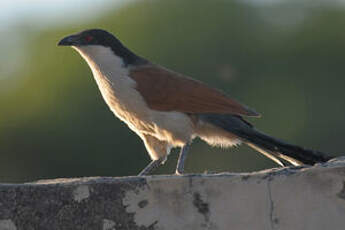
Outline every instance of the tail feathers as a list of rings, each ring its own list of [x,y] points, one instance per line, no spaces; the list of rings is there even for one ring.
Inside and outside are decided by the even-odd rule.
[[[246,142],[246,144],[250,147],[254,149],[268,158],[275,162],[279,165],[283,167],[285,166],[283,162],[279,159],[279,155],[281,154],[276,154],[276,153],[265,150],[249,142]]]
[[[283,141],[269,136],[255,129],[252,125],[241,118],[242,117],[231,115],[208,114],[199,115],[201,119],[236,135],[249,146],[253,148],[263,154],[277,163],[283,165],[280,159],[284,159],[294,165],[308,164],[312,165],[319,162],[325,162],[333,158],[321,152],[307,149],[294,145],[288,144]]]

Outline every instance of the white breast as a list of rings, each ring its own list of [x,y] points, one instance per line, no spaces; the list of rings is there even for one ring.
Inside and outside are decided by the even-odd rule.
[[[80,47],[74,47],[88,63],[93,73],[93,75],[99,87],[101,93],[106,103],[115,114],[115,115],[128,124],[131,129],[135,131],[148,131],[153,130],[153,126],[151,122],[150,113],[143,99],[135,89],[136,82],[129,77],[128,78],[129,71],[124,65],[122,59],[115,55],[113,53],[110,48],[99,46],[84,46]]]
[[[122,59],[115,55],[110,48],[99,46],[83,46],[81,47],[74,47],[88,63],[91,69],[104,99],[112,111],[134,131],[140,136],[147,134],[154,136],[160,140],[164,140],[174,146],[181,146],[191,139],[193,131],[193,124],[187,115],[179,112],[163,112],[152,110],[149,108],[139,92],[135,89],[136,83],[133,79],[129,77],[129,69],[125,67]]]

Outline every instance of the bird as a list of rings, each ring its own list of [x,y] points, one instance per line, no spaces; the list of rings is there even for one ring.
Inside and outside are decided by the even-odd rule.
[[[138,174],[142,176],[149,175],[162,164],[166,161],[172,148],[180,148],[178,160],[175,173],[180,175],[184,174],[184,164],[192,142],[197,137],[212,146],[228,147],[245,144],[282,166],[288,163],[295,166],[306,164],[310,165],[328,161],[332,157],[319,151],[315,151],[287,143],[282,140],[270,136],[258,130],[244,118],[249,117],[260,117],[259,113],[245,105],[231,98],[225,93],[202,82],[154,63],[136,54],[129,49],[111,33],[102,29],[88,29],[65,37],[58,42],[58,46],[69,46],[75,49],[88,64],[104,100],[114,114],[141,138],[152,161]]]

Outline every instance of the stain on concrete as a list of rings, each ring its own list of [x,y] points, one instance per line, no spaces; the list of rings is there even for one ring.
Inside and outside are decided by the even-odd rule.
[[[242,182],[243,181],[247,181],[250,177],[250,175],[245,175],[241,177]]]
[[[3,230],[17,230],[17,228],[12,220],[8,219],[4,219],[6,220],[0,220],[0,229]]]
[[[197,208],[198,212],[204,216],[206,222],[210,221],[209,220],[209,212],[210,212],[209,208],[209,204],[201,199],[201,197],[200,193],[196,192],[193,195],[194,199],[193,200],[193,205]]]
[[[147,201],[149,200],[144,199],[146,200],[143,200],[138,203],[138,207],[143,208],[147,206],[149,202]]]
[[[272,220],[274,224],[278,225],[279,223],[279,219],[277,218],[273,218],[273,220]]]
[[[345,181],[343,181],[343,185],[341,190],[338,194],[337,192],[337,196],[341,199],[345,200]]]
[[[146,185],[146,179],[137,177],[125,178],[101,178],[94,177],[88,178],[75,179],[69,182],[57,183],[50,183],[28,184],[0,185],[0,220],[12,220],[13,224],[8,221],[1,222],[0,229],[7,229],[1,226],[10,223],[10,230],[21,229],[47,229],[51,230],[72,229],[102,229],[103,219],[112,220],[117,225],[113,226],[118,230],[123,229],[144,230],[148,229],[137,225],[134,220],[134,214],[126,212],[126,208],[122,201],[126,192],[137,190]],[[89,194],[85,191],[87,186]],[[150,222],[151,225],[157,218]],[[141,198],[138,202],[147,198]],[[75,198],[82,201],[77,202]],[[141,210],[145,211],[146,208]]]
[[[85,199],[87,199],[90,195],[89,187],[86,185],[81,185],[77,187],[73,192],[74,200],[78,202],[80,202]]]
[[[107,219],[103,219],[103,223],[102,230],[116,230],[115,225],[116,227],[116,223],[114,221]]]
[[[155,227],[158,223],[157,219],[156,221],[155,221],[150,225],[148,227],[146,227],[150,230],[153,229],[151,230],[157,229]]]

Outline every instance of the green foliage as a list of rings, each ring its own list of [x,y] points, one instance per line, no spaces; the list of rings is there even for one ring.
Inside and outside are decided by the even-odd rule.
[[[114,33],[133,51],[155,62],[203,81],[224,91],[263,114],[260,120],[251,120],[259,129],[291,142],[333,153],[342,153],[344,130],[344,75],[345,31],[343,27],[345,16],[345,9],[325,5],[318,8],[305,8],[303,12],[304,18],[292,26],[269,17],[281,12],[288,16],[301,7],[298,3],[287,6],[266,7],[249,5],[235,1],[178,0],[170,1],[135,1],[119,9],[113,10],[90,24],[74,26],[65,29],[57,28],[41,31],[26,32],[31,39],[26,46],[27,54],[15,75],[1,80],[0,97],[0,181],[24,181],[42,178],[104,175],[109,176],[135,175],[150,161],[141,140],[122,123],[112,115],[101,97],[88,66],[74,50],[55,46],[59,39],[68,34],[87,28],[104,28]],[[220,171],[242,171],[255,170],[276,166],[269,161],[245,147],[228,150],[213,149],[196,140],[186,164],[187,172]],[[160,173],[173,173],[176,157],[174,154]]]

